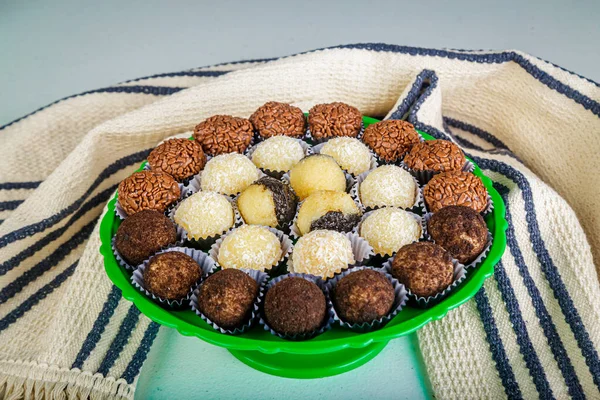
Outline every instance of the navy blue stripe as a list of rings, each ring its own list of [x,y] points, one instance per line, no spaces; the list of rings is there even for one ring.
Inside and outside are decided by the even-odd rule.
[[[496,147],[502,149],[509,150],[508,146],[507,146],[499,139],[493,135],[475,126],[449,117],[444,117],[443,119],[445,123],[452,127],[471,133],[490,143]]]
[[[58,213],[51,216],[37,223],[23,227],[5,235],[0,238],[0,248],[4,247],[13,242],[26,238],[51,227],[79,208],[88,196],[106,179],[115,173],[133,164],[144,160],[151,149],[147,149],[124,157],[116,161],[103,170],[100,174],[84,194],[79,199],[69,206]]]
[[[122,350],[127,343],[133,330],[138,323],[140,312],[134,305],[131,305],[125,318],[120,325],[118,333],[111,344],[97,372],[105,376],[107,375],[110,369],[118,358]]]
[[[34,189],[38,187],[41,183],[41,181],[31,181],[27,182],[10,182],[0,183],[0,190],[6,190],[27,189]]]
[[[232,71],[183,71],[179,72],[162,73],[133,79],[122,82],[123,83],[128,83],[157,78],[168,77],[218,77],[226,74]]]
[[[488,298],[485,292],[485,288],[483,286],[475,296],[476,305],[480,315],[489,345],[491,353],[504,388],[506,394],[509,399],[523,399],[522,394],[509,361],[503,344],[499,334]]]
[[[37,291],[24,302],[0,320],[0,332],[7,328],[21,317],[38,303],[49,295],[72,275],[76,268],[78,262],[75,262],[70,266],[58,275],[50,282]]]
[[[141,342],[137,350],[132,359],[129,363],[121,377],[129,384],[133,383],[134,379],[139,373],[144,361],[145,361],[151,346],[159,331],[160,325],[154,322],[151,322],[145,332]]]
[[[8,201],[0,202],[0,211],[12,210],[16,209],[19,205],[23,203],[24,200],[11,200],[13,201]]]
[[[102,309],[94,323],[74,361],[71,368],[75,368],[82,369],[84,363],[95,348],[111,318],[121,298],[121,292],[117,287],[113,285],[104,304]]]

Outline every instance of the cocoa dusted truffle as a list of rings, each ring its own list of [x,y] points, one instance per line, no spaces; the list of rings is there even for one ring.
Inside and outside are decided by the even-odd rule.
[[[428,222],[428,232],[432,239],[450,253],[455,259],[464,264],[468,264],[475,260],[482,252],[487,244],[488,234],[488,230],[485,222],[482,216],[471,208],[462,206],[447,206],[432,215]]]
[[[201,145],[205,153],[212,156],[234,152],[243,153],[250,144],[253,136],[253,127],[249,120],[226,115],[215,115],[202,122],[195,127],[193,136]]]
[[[215,157],[209,160],[201,176],[201,186],[203,191],[213,191],[227,195],[235,195],[241,192],[259,178],[259,171],[255,166],[248,158],[240,154],[233,153],[229,154],[223,154]]]
[[[292,168],[289,174],[291,186],[301,201],[314,192],[322,190],[328,190],[345,192],[346,188],[346,179],[345,174],[333,158],[329,156],[320,154],[314,154],[304,158]]]
[[[259,292],[259,287],[256,281],[242,271],[233,269],[226,269],[217,272],[210,276],[203,282],[198,291],[198,309],[208,318],[213,322],[225,329],[234,329],[239,327],[245,323],[249,318],[253,304]]]
[[[262,225],[274,227],[282,226],[291,222],[294,217],[297,206],[297,197],[289,185],[269,176],[265,176],[251,185],[242,192],[237,201],[238,208],[245,222],[249,224]]]
[[[165,172],[170,175],[176,180],[180,182],[200,172],[206,163],[206,157],[201,146],[197,141],[186,139],[169,139],[158,146],[148,155],[148,162],[152,170]]]
[[[478,212],[484,211],[487,206],[487,191],[483,183],[480,178],[469,172],[457,171],[453,172],[445,172],[434,176],[423,189],[423,196],[429,211],[434,213],[447,206],[454,205],[466,206],[471,208]]]
[[[332,156],[343,169],[354,175],[359,175],[364,172],[368,171],[371,167],[372,155],[367,146],[366,146],[358,139],[346,137],[332,138],[324,144],[320,151],[321,154]]]
[[[420,138],[413,125],[407,121],[397,120],[385,120],[368,126],[365,130],[363,137],[363,141],[383,160],[389,162],[394,162],[401,159],[414,145],[420,142]]]
[[[327,309],[325,296],[321,289],[314,283],[299,277],[289,277],[278,282],[270,288],[266,294],[264,305],[264,317],[269,326],[279,334],[290,335],[308,334],[318,329],[323,323],[326,317]]]
[[[171,176],[165,173],[157,171],[149,171],[146,170],[137,172],[120,182],[118,189],[118,203],[128,216],[147,209],[163,212],[173,203],[179,199],[181,192],[178,184]]]
[[[159,297],[169,300],[179,300],[185,298],[201,276],[201,270],[199,264],[191,257],[181,252],[175,251],[171,251],[155,255],[149,262],[144,271],[143,275],[144,287],[150,292]]]
[[[364,269],[352,272],[340,279],[333,289],[332,298],[334,306],[341,320],[353,324],[359,324],[372,322],[387,315],[392,307],[395,297],[394,289],[391,283],[382,273],[369,269]]]
[[[358,207],[350,195],[344,192],[324,191],[319,191],[312,194],[305,199],[299,210],[296,223],[301,236],[313,230],[326,229],[342,232],[349,232],[357,225],[361,217],[361,213]]]
[[[143,210],[127,218],[122,222],[117,230],[115,237],[115,247],[123,259],[132,266],[139,265],[150,256],[165,247],[176,242],[177,238],[175,225],[163,214],[157,211],[151,210]]]
[[[282,135],[294,137],[300,137],[304,135],[306,130],[306,119],[301,109],[297,107],[284,103],[276,102],[267,102],[253,113],[250,118],[252,124],[260,136],[264,138],[268,138],[273,136]]]
[[[402,283],[414,294],[421,297],[426,297],[433,296],[443,291],[452,284],[454,269],[452,259],[450,254],[440,246],[430,242],[417,242],[402,247],[397,253],[392,262],[392,275]]]
[[[466,163],[466,159],[461,149],[455,144],[449,141],[443,140],[431,140],[415,144],[404,159],[404,163],[410,168],[416,171],[431,171],[435,172],[452,171],[460,171]]]
[[[309,110],[308,122],[310,131],[313,138],[318,140],[341,136],[353,137],[357,137],[360,132],[362,125],[362,117],[360,112],[357,108],[341,102],[335,102],[333,103],[316,105]]]

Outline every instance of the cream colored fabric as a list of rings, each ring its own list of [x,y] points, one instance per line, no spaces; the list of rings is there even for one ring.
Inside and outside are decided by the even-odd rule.
[[[419,331],[419,341],[436,398],[482,398],[554,396],[599,397],[600,377],[596,375],[600,334],[600,291],[592,257],[600,257],[599,186],[596,179],[600,152],[600,89],[597,85],[521,52],[488,53],[490,61],[482,62],[485,53],[419,50],[377,45],[322,50],[266,62],[232,64],[180,74],[160,76],[122,84],[129,92],[99,92],[67,99],[0,130],[0,186],[6,182],[43,181],[36,189],[1,189],[0,201],[26,200],[14,210],[0,211],[0,259],[3,268],[0,286],[0,398],[76,398],[133,397],[137,373],[156,328],[123,298],[109,304],[112,286],[103,269],[97,228],[93,227],[116,184],[134,170],[150,148],[165,137],[189,131],[200,121],[216,113],[248,117],[257,107],[270,100],[293,103],[305,111],[318,102],[343,101],[358,107],[365,116],[405,118],[435,136],[453,136],[468,154],[488,161],[481,169],[495,181],[506,187],[515,239],[503,257],[501,267],[506,279],[498,275],[488,280],[478,297]],[[507,146],[510,152],[487,140],[456,120],[487,130]],[[534,357],[540,361],[544,380],[531,364]],[[219,76],[200,76],[209,69],[227,72]],[[524,325],[515,324],[515,301]],[[83,344],[94,343],[88,354],[81,354]],[[157,95],[137,90],[141,86],[152,87]],[[521,182],[506,168],[524,174]],[[550,331],[543,309],[552,321]]]

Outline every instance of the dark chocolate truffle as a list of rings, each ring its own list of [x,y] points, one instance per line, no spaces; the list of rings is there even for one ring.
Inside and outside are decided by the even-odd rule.
[[[374,321],[387,315],[392,307],[395,297],[394,289],[391,283],[382,273],[369,269],[363,269],[349,274],[342,278],[335,286],[333,293],[333,304],[341,320],[353,324],[369,323]]]
[[[155,148],[148,156],[148,162],[152,170],[165,172],[170,175],[176,180],[180,182],[200,172],[206,163],[206,157],[200,144],[196,140],[183,139],[171,139],[164,142]]]
[[[199,264],[191,257],[181,252],[175,251],[171,251],[155,255],[149,262],[145,269],[143,276],[145,288],[150,292],[159,297],[169,300],[179,300],[185,298],[201,276],[201,270]]]
[[[171,176],[163,172],[143,170],[133,174],[119,183],[118,190],[118,203],[128,216],[147,209],[165,212],[167,207],[179,199],[181,192],[178,184]]]
[[[419,143],[420,138],[413,125],[407,121],[397,120],[385,120],[368,126],[365,130],[363,137],[363,141],[383,160],[389,162],[393,162],[402,158],[415,144]]]
[[[440,246],[430,242],[416,242],[402,247],[397,253],[392,262],[392,275],[402,283],[414,294],[421,297],[427,297],[436,295],[446,289],[453,281],[453,275],[454,269],[452,259],[450,254]]]
[[[314,283],[299,277],[291,277],[282,280],[270,288],[266,294],[264,306],[264,313],[266,321],[273,330],[281,334],[287,335],[308,334],[318,329],[324,322],[326,315],[326,301],[325,296],[321,289]]]
[[[350,232],[358,223],[362,214],[357,205],[349,194],[344,192],[330,191],[319,191],[313,193],[304,200],[300,207],[296,223],[300,234],[303,235],[313,230],[323,229],[334,230],[340,232]]]
[[[293,220],[297,206],[297,197],[289,185],[266,175],[251,185],[242,192],[237,201],[238,208],[244,220],[248,224],[262,225],[276,227],[285,225]]]
[[[282,135],[294,137],[300,137],[304,135],[306,128],[306,119],[301,109],[297,107],[284,103],[276,102],[268,102],[259,108],[251,115],[250,120],[254,127],[261,137],[268,138],[273,136]]]
[[[488,236],[488,232],[486,224],[482,216],[471,208],[462,206],[447,206],[432,215],[428,222],[428,232],[432,239],[450,253],[455,259],[464,264],[470,263],[476,259],[484,249],[487,243]]]
[[[212,156],[234,152],[243,153],[250,144],[253,136],[253,127],[249,120],[226,115],[215,115],[202,122],[195,127],[193,136],[201,145],[205,153]]]
[[[454,205],[466,206],[471,208],[478,212],[484,211],[487,206],[487,191],[481,179],[470,172],[455,171],[441,173],[434,176],[423,189],[423,196],[427,207],[429,211],[434,213],[447,206]]]
[[[404,159],[404,163],[411,169],[421,171],[432,171],[436,172],[451,171],[460,171],[466,163],[466,159],[461,149],[455,144],[449,141],[443,140],[431,140],[418,143],[414,145]]]
[[[234,329],[244,324],[249,318],[254,301],[258,295],[259,287],[256,281],[242,271],[233,269],[227,269],[216,272],[205,280],[200,287],[198,293],[198,306],[200,311],[212,321],[221,327],[227,329]]]
[[[316,105],[310,109],[308,119],[309,127],[312,137],[318,140],[341,136],[352,137],[357,137],[360,132],[362,125],[362,117],[360,112],[357,108],[341,102],[335,102],[328,104],[322,104]]]
[[[172,221],[163,214],[153,210],[143,210],[127,218],[122,222],[117,230],[115,237],[115,246],[122,258],[128,263],[133,266],[139,265],[153,254],[165,247],[176,242],[177,238],[176,232],[176,228]]]

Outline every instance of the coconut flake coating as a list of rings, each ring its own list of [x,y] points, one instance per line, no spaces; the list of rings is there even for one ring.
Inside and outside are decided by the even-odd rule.
[[[329,229],[344,232],[348,232],[352,230],[360,220],[360,210],[350,195],[344,192],[324,191],[320,191],[314,193],[307,197],[301,205],[298,214],[296,222],[299,230],[302,235],[307,233],[311,230],[322,229]]]
[[[344,173],[334,159],[330,156],[319,154],[315,154],[304,158],[290,170],[290,184],[301,201],[312,193],[323,190],[328,190],[345,192],[346,188],[346,179]]]
[[[406,170],[394,165],[385,165],[377,168],[369,173],[365,179],[360,185],[359,192],[361,202],[366,207],[372,208],[390,206],[402,208],[411,208],[414,204],[416,199],[417,187],[414,179]]]
[[[363,220],[360,226],[360,234],[374,249],[375,253],[384,256],[390,256],[397,251],[404,245],[417,241],[421,235],[421,226],[417,220],[409,213],[401,209],[389,207],[385,207],[374,211]]]
[[[371,163],[372,156],[367,146],[357,139],[346,137],[342,137],[338,138],[334,138],[325,143],[319,153],[328,155],[334,158],[339,165],[345,170],[354,175],[358,175],[369,170]]]
[[[202,190],[207,191],[214,191],[222,194],[231,195],[235,195],[241,192],[259,178],[259,171],[251,161],[246,157],[240,154],[230,153],[217,156],[209,160],[201,176],[201,182]]]
[[[174,219],[176,223],[185,229],[189,238],[198,240],[221,234],[233,226],[235,218],[233,208],[230,202],[226,197],[215,192],[210,192],[200,191],[182,201],[175,212]]]
[[[222,268],[249,269],[264,271],[276,265],[279,261],[282,254],[282,250],[280,241],[276,235],[263,226],[251,225],[243,225],[226,236],[221,244],[218,255],[218,261]]]
[[[259,168],[272,171],[284,172],[288,171],[304,157],[304,151],[298,140],[285,136],[274,136],[258,144],[254,150],[251,157],[254,164]]]
[[[330,278],[355,263],[351,242],[344,234],[335,231],[325,230],[315,230],[304,235],[296,242],[292,256],[292,266],[295,273],[305,273],[310,274],[324,278]]]

